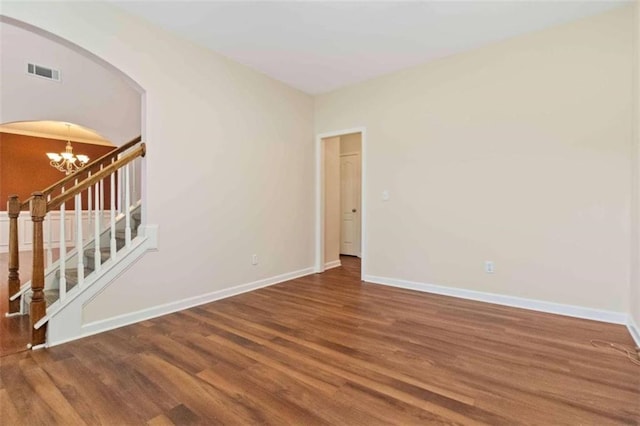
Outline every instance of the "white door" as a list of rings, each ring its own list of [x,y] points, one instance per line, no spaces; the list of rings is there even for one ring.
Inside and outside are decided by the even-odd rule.
[[[360,208],[361,191],[360,154],[357,153],[341,155],[341,213],[342,211],[340,253],[346,255],[361,256],[361,251],[360,235],[361,233],[361,221]]]

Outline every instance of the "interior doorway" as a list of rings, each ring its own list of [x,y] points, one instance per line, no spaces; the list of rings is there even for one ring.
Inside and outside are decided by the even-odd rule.
[[[318,202],[316,237],[317,241],[316,272],[343,266],[347,255],[358,259],[357,266],[364,265],[364,225],[365,215],[363,191],[364,183],[364,162],[365,136],[364,129],[353,129],[340,132],[319,135],[317,148],[318,166],[317,182]],[[364,267],[359,267],[359,275],[364,276]]]
[[[361,242],[360,238],[361,232],[361,156],[358,143],[358,151],[353,151],[345,152],[344,148],[344,144],[341,137],[340,156],[340,227],[339,231],[340,239],[340,245],[339,254],[360,257],[361,255]],[[355,134],[356,138],[359,143],[359,134]]]

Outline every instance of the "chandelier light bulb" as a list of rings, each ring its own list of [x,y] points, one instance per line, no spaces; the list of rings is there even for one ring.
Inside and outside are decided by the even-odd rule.
[[[77,171],[84,167],[89,161],[89,157],[85,155],[80,155],[74,156],[72,146],[70,140],[70,124],[67,123],[68,138],[64,153],[46,153],[46,154],[50,161],[50,165],[60,171],[68,175]]]

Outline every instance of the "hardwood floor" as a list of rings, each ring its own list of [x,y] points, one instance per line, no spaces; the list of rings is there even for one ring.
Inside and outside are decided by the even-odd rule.
[[[305,277],[45,350],[24,352],[0,358],[0,423],[9,425],[68,424],[296,424],[376,425],[381,424],[479,424],[502,425],[529,424],[580,424],[585,425],[640,424],[640,369],[618,353],[592,347],[589,339],[602,339],[632,346],[631,339],[625,327],[415,292],[359,282],[359,260],[344,257],[344,266],[322,274]]]

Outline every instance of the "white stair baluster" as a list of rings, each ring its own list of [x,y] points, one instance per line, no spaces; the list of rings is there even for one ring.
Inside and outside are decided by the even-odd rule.
[[[48,214],[45,216],[46,234],[46,245],[47,249],[46,254],[46,266],[49,267],[53,262],[52,248],[53,240],[53,233],[52,214]],[[51,199],[51,195],[48,195],[46,199],[48,203]]]
[[[100,233],[100,214],[99,207],[100,203],[97,201],[99,200],[100,184],[97,182],[94,187],[95,189],[95,198],[96,200],[94,212],[94,217],[95,221],[94,226],[94,270],[98,272],[101,268]]]
[[[117,175],[117,209],[118,213],[122,213],[124,211],[123,206],[123,190],[122,179],[123,181],[122,172],[122,168],[120,168],[116,171]]]
[[[87,214],[88,219],[87,224],[88,222],[88,227],[89,231],[91,229],[92,219],[92,209],[93,205],[92,192],[90,188],[89,188],[87,192],[88,216]],[[91,172],[88,172],[88,178],[91,177]]]
[[[60,216],[59,218],[60,222],[59,251],[59,271],[60,275],[59,282],[59,295],[60,301],[64,301],[66,297],[67,286],[66,279],[66,256],[65,219],[65,203],[60,204]],[[64,187],[62,187],[61,192],[64,193]]]
[[[99,200],[100,212],[101,223],[104,223],[104,214],[105,210],[104,195],[104,180],[103,178],[100,182],[100,189]],[[102,170],[103,166],[101,165],[100,169]]]
[[[130,190],[130,175],[129,164],[124,165],[124,178],[125,200],[125,243],[127,247],[131,247],[131,213]]]
[[[84,280],[84,258],[83,235],[82,227],[83,229],[82,206],[82,197],[81,192],[75,196],[76,220],[76,247],[78,259],[77,268],[77,272],[78,286],[82,287]]]
[[[138,158],[131,162],[132,166],[132,170],[133,178],[132,177],[133,185],[132,184],[133,191],[133,196],[134,204],[140,199],[139,194],[138,186],[139,184],[138,180],[139,168],[139,158]]]
[[[110,249],[111,259],[115,260],[116,256],[117,249],[116,242],[116,215],[117,213],[115,207],[116,192],[115,181],[115,173],[110,174],[110,212],[111,210],[110,219],[110,230],[111,228]]]

